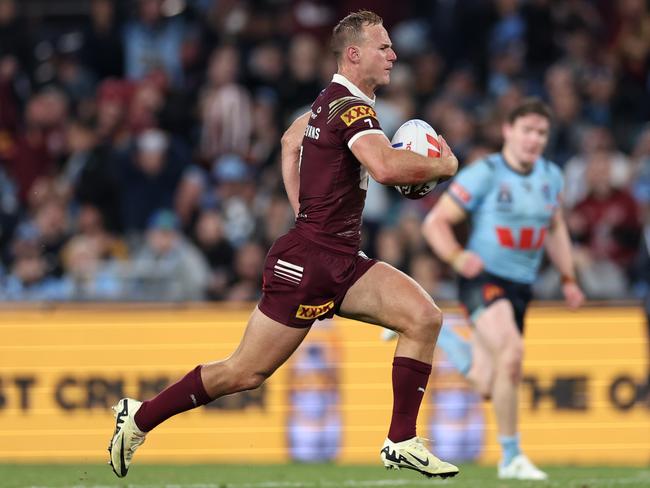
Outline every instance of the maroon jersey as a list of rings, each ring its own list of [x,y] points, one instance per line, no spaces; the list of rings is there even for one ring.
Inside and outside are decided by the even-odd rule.
[[[374,102],[344,77],[337,74],[330,85],[322,91],[311,107],[311,116],[302,142],[300,168],[300,189],[299,196],[300,208],[295,227],[299,234],[329,249],[348,254],[357,252],[360,245],[361,217],[368,185],[368,173],[351,152],[350,147],[362,135],[373,133],[383,134],[373,106]]]

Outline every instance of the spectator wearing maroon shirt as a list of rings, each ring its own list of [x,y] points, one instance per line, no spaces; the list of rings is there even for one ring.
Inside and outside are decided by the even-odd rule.
[[[47,97],[42,94],[37,94],[28,101],[25,112],[25,118],[22,130],[19,131],[15,139],[9,146],[4,155],[7,172],[17,186],[19,198],[22,203],[26,203],[32,186],[39,178],[50,176],[55,172],[54,159],[54,154],[48,140],[50,125],[48,120],[50,117]]]
[[[587,196],[575,206],[569,215],[568,224],[572,237],[579,245],[577,264],[581,279],[584,283],[587,293],[596,298],[619,298],[627,287],[626,276],[613,276],[608,280],[603,280],[603,272],[616,273],[616,270],[629,271],[638,249],[641,230],[640,208],[628,189],[613,187],[610,177],[612,161],[610,153],[606,151],[598,151],[591,155],[587,163],[586,176],[588,188]],[[622,282],[622,289],[618,291],[614,290],[601,290],[604,283]]]
[[[337,314],[393,329],[399,334],[392,371],[394,403],[391,425],[380,455],[385,467],[414,469],[428,476],[453,477],[459,469],[435,457],[416,435],[416,420],[431,370],[432,357],[443,316],[428,293],[412,279],[389,264],[370,259],[360,251],[361,223],[369,176],[386,185],[416,184],[454,175],[459,163],[442,137],[440,158],[429,158],[413,152],[393,149],[374,112],[375,89],[388,84],[396,55],[381,18],[372,12],[360,11],[344,18],[334,29],[332,46],[338,62],[338,73],[312,104],[311,110],[295,120],[282,138],[282,173],[289,200],[296,215],[295,227],[274,242],[264,262],[262,298],[252,314],[239,347],[227,359],[199,366],[155,397],[143,403],[132,399],[121,399],[116,407],[116,427],[110,446],[111,464],[118,477],[126,476],[134,452],[149,431],[172,416],[232,393],[257,388],[290,357],[303,340],[314,322]]]

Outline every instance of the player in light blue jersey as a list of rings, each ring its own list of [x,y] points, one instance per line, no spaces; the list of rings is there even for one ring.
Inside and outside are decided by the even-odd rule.
[[[560,207],[562,176],[558,167],[542,157],[549,135],[551,115],[547,106],[538,99],[525,99],[509,116],[502,128],[504,143],[501,153],[492,154],[470,165],[458,173],[447,191],[429,213],[422,227],[425,238],[439,257],[450,264],[459,275],[459,298],[471,318],[475,331],[470,345],[444,326],[437,342],[450,359],[486,398],[491,398],[494,406],[503,458],[498,468],[499,479],[546,479],[547,475],[536,467],[522,452],[519,446],[517,405],[522,366],[524,318],[527,306],[531,298],[531,283],[536,279],[544,248],[562,276],[562,291],[569,307],[578,308],[585,299],[575,280],[570,240]],[[470,220],[471,230],[467,247],[463,250],[454,235],[452,227],[465,220]]]

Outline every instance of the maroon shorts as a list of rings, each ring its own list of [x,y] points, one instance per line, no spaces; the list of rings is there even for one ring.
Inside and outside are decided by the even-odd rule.
[[[377,261],[366,256],[362,252],[352,255],[339,253],[320,247],[315,243],[304,238],[292,230],[277,240],[270,249],[265,261],[263,277],[263,294],[259,304],[259,309],[270,318],[288,326],[301,328],[311,326],[316,319],[320,320],[331,317],[338,312],[342,302],[349,288]]]

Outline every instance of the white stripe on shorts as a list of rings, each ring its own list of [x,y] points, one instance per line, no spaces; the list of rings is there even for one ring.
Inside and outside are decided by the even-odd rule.
[[[285,267],[290,268],[301,273],[301,275],[304,270],[304,268],[300,266],[278,259],[277,264]]]
[[[275,272],[274,270],[274,276],[290,281],[294,283],[299,284],[301,281],[301,279],[286,274],[276,270]]]
[[[281,271],[287,274],[292,275],[298,278],[302,278],[302,273],[294,271],[288,268],[276,264],[274,267],[274,270],[279,271]]]

